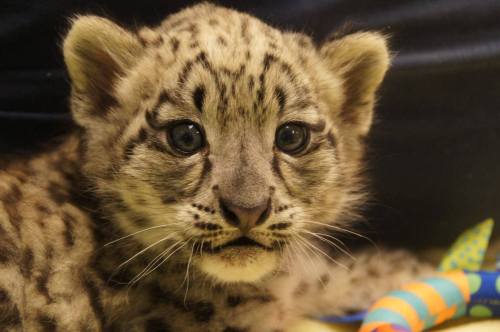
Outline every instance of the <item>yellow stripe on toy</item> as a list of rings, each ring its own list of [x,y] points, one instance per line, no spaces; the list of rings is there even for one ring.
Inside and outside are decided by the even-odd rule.
[[[463,233],[454,243],[445,256],[438,269],[441,271],[448,271],[458,269],[462,269],[476,271],[480,269],[485,255],[489,240],[491,236],[494,224],[493,219],[488,219]]]

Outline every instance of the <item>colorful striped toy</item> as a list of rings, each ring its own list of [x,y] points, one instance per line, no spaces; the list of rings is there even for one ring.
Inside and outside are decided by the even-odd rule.
[[[388,294],[373,305],[366,315],[359,332],[419,332],[448,320],[464,316],[481,317],[500,317],[500,272],[489,272],[485,271],[471,272],[481,266],[494,225],[493,220],[489,219],[466,231],[457,239],[439,266],[439,270],[449,272],[442,272],[435,277],[412,283]],[[457,269],[468,269],[468,271],[458,270]]]
[[[464,316],[481,317],[487,317],[500,316],[500,272],[472,272],[455,271],[438,274],[438,276],[409,284],[398,290],[388,294],[373,305],[366,316],[359,332],[419,332],[448,320]]]

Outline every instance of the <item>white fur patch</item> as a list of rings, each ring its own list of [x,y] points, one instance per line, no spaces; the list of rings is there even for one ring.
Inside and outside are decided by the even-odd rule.
[[[274,252],[269,252],[259,248],[243,246],[243,247],[228,248],[217,254],[204,254],[198,258],[197,264],[202,271],[222,282],[254,282],[259,280],[268,274],[274,271],[278,265],[278,255]]]

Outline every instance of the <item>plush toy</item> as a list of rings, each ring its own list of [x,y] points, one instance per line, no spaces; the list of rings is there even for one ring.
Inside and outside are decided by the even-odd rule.
[[[364,320],[359,332],[420,332],[437,325],[445,321],[463,316],[480,317],[500,317],[500,272],[477,271],[481,266],[492,231],[494,225],[493,220],[489,219],[462,234],[455,242],[442,261],[439,267],[440,272],[437,276],[408,284],[399,289],[388,294],[376,302],[364,316]],[[342,319],[327,317],[323,320],[347,321],[352,319],[348,317]]]

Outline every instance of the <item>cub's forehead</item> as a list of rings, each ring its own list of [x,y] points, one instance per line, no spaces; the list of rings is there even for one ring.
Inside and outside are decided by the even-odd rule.
[[[197,114],[213,113],[217,121],[251,114],[253,119],[257,119],[262,123],[267,117],[295,110],[313,109],[317,107],[314,87],[296,51],[299,48],[303,48],[302,52],[314,52],[313,47],[300,39],[292,38],[250,16],[225,9],[217,9],[213,12],[205,12],[206,15],[189,13],[178,16],[174,15],[155,30],[141,29],[139,35],[145,47],[149,49],[149,57],[153,60],[160,90],[157,97],[157,107],[161,109],[169,108],[171,116],[178,112]]]

